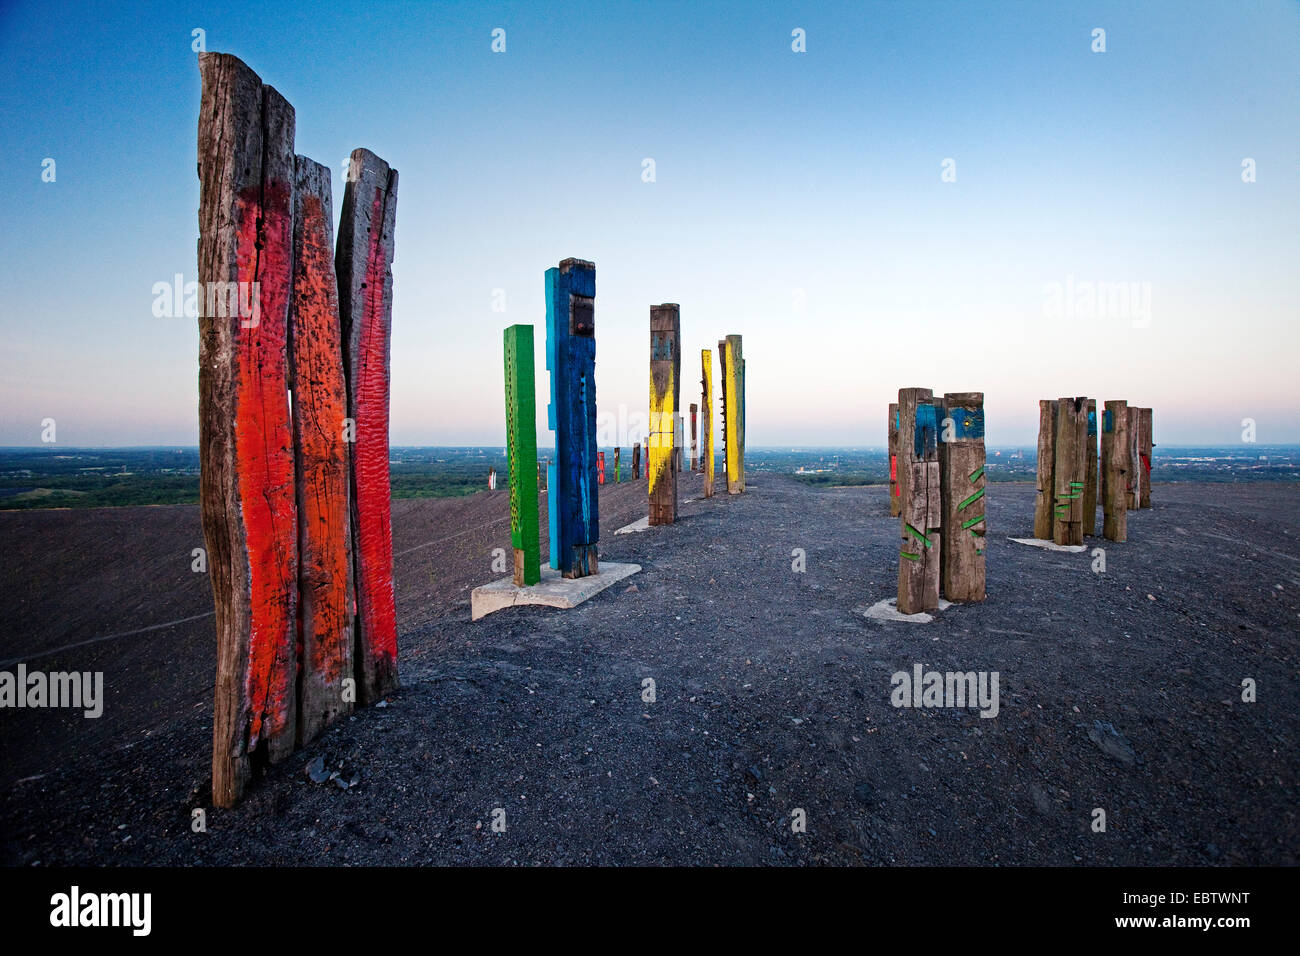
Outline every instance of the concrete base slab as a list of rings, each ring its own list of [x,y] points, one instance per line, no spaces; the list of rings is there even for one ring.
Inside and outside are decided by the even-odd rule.
[[[922,624],[932,622],[933,614],[923,612],[912,614],[903,614],[896,609],[897,597],[880,601],[870,607],[863,612],[867,618],[875,620]],[[940,598],[937,611],[942,611],[951,606],[952,602]]]
[[[649,528],[649,516],[647,515],[630,524],[623,527],[615,531],[615,534],[625,534],[643,531]]]
[[[559,572],[548,567],[542,567],[540,583],[531,586],[517,587],[510,576],[473,589],[471,597],[472,620],[478,620],[488,614],[506,607],[529,605],[539,605],[565,609],[573,608],[619,581],[641,571],[641,565],[600,561],[600,573],[579,578],[564,578]]]
[[[1009,538],[1013,542],[1029,546],[1037,547],[1052,551],[1075,553],[1086,551],[1087,545],[1058,545],[1052,540],[1032,538]]]

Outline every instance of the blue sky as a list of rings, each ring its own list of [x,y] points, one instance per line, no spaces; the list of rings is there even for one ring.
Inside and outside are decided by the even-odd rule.
[[[597,392],[603,414],[625,420],[646,412],[649,305],[682,303],[684,403],[696,386],[700,350],[729,332],[745,335],[751,444],[883,444],[885,405],[901,386],[985,391],[990,443],[1032,443],[1039,398],[1083,394],[1155,407],[1157,443],[1238,442],[1243,418],[1255,419],[1259,442],[1300,442],[1300,267],[1300,8],[1295,3],[939,4],[400,4],[371,1],[300,9],[280,4],[6,4],[0,14],[0,106],[8,162],[0,170],[9,219],[0,237],[5,272],[0,359],[0,444],[39,445],[42,418],[56,419],[60,444],[194,444],[197,440],[197,331],[194,319],[154,317],[152,285],[194,275],[198,193],[195,150],[199,81],[190,31],[203,28],[208,50],[236,53],[297,108],[297,151],[334,167],[336,214],[342,197],[341,163],[353,146],[367,145],[401,171],[395,270],[392,441],[396,444],[503,443],[501,328],[520,321],[537,326],[539,443],[546,446],[543,271],[569,255],[597,263]],[[1052,312],[1053,291],[1106,284],[1135,292],[1127,312]],[[492,29],[506,29],[506,53],[492,53]],[[807,53],[792,52],[792,29],[805,30]],[[56,159],[56,182],[40,179],[45,157]],[[1094,27],[1106,30],[1106,52],[1092,52]],[[1255,160],[1256,182],[1241,181],[1244,158]],[[643,159],[655,160],[655,182],[642,181]],[[942,181],[944,160],[955,160],[956,181]],[[492,311],[496,289],[504,290],[506,312]]]

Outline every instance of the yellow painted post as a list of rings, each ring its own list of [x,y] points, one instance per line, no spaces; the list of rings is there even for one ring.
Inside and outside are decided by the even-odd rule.
[[[730,494],[739,494],[745,491],[744,452],[743,396],[744,392],[742,340],[741,335],[728,335],[722,345],[724,403],[724,445],[727,476],[727,489]]]
[[[674,303],[650,307],[650,418],[648,450],[649,502],[649,525],[673,524],[677,515],[677,470],[676,465],[680,364],[680,327],[679,306]]]

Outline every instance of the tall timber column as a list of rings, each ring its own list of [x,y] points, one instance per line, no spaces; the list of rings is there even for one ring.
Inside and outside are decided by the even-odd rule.
[[[984,396],[982,392],[946,393],[943,399],[939,441],[940,485],[942,508],[940,528],[946,529],[941,554],[941,588],[943,596],[951,601],[976,602],[986,599],[984,546],[986,533]]]
[[[724,449],[727,477],[727,489],[730,494],[739,494],[745,491],[744,445],[744,366],[742,336],[732,334],[719,343],[720,357],[722,369]]]
[[[1058,398],[1054,475],[1053,540],[1058,545],[1081,545],[1083,541],[1083,502],[1086,485],[1087,451],[1087,397]]]
[[[205,302],[199,321],[199,400],[201,513],[214,598],[217,654],[213,733],[213,802],[231,807],[242,794],[255,764],[279,761],[294,750],[296,729],[297,523],[287,344],[293,246],[295,164],[293,107],[237,58],[225,54],[203,53],[198,57],[202,88],[198,131],[199,219],[198,278],[201,289],[237,289],[233,313],[224,297]],[[242,309],[240,291],[250,308]]]
[[[353,695],[345,693],[343,679],[354,678],[354,619],[349,505],[350,489],[347,394],[335,265],[330,168],[299,155],[296,159],[293,279],[290,348],[298,523],[299,603],[298,744],[308,743],[329,724],[353,710]]]
[[[1096,536],[1096,511],[1098,503],[1098,425],[1096,399],[1089,399],[1087,403],[1087,459],[1083,505],[1083,535],[1088,536]]]
[[[692,402],[689,407],[690,431],[690,469],[693,473],[699,470],[699,451],[697,427],[698,425],[698,404]]]
[[[1135,510],[1139,508],[1145,476],[1143,470],[1140,455],[1140,409],[1135,406],[1127,406],[1128,426],[1129,469],[1126,502],[1128,509]]]
[[[900,423],[899,427],[901,512],[900,526],[901,536],[897,607],[899,613],[910,614],[938,609],[941,551],[941,494],[937,434],[937,417],[930,388],[903,388],[899,393]]]
[[[1037,493],[1034,517],[1034,538],[1049,540],[1053,538],[1053,513],[1055,493],[1055,470],[1058,401],[1040,399],[1040,422],[1037,445]]]
[[[395,600],[394,594],[389,457],[390,368],[394,238],[398,172],[366,148],[352,151],[341,214],[336,265],[349,393],[349,411],[356,428],[352,459],[352,526],[357,608],[356,664],[359,702],[367,705],[389,694],[398,684]]]
[[[897,517],[901,512],[901,500],[899,496],[898,467],[898,449],[899,407],[897,403],[890,403],[888,407],[888,415],[887,438],[890,471],[889,490],[890,516]]]
[[[551,565],[569,579],[598,573],[598,548],[599,532],[597,474],[594,316],[595,268],[591,262],[570,257],[546,272],[547,326],[547,366],[550,371],[551,399],[548,409],[549,425],[555,432],[556,454],[555,477],[549,491],[551,498]]]
[[[680,370],[680,313],[678,304],[662,304],[650,308],[650,431],[648,448],[649,504],[649,525],[661,525],[675,522],[677,515],[677,478],[674,459],[676,449]]]
[[[1152,408],[1139,408],[1138,448],[1142,477],[1139,506],[1145,508],[1151,508],[1151,484],[1152,452],[1154,446],[1152,428]]]
[[[640,443],[634,443],[633,447],[632,462],[632,476],[633,480],[639,480],[641,476],[641,447]]]
[[[621,482],[621,447],[616,447],[614,451],[614,481],[616,484]]]
[[[1125,400],[1111,400],[1104,403],[1101,440],[1101,462],[1103,513],[1103,534],[1106,539],[1119,542],[1126,542],[1127,512],[1127,490],[1129,463],[1128,408]]]
[[[702,370],[702,411],[701,428],[704,446],[702,468],[704,477],[703,484],[703,497],[708,498],[713,497],[715,480],[715,457],[713,411],[714,406],[712,352],[704,348],[701,352]]]
[[[518,587],[540,582],[540,535],[538,506],[534,344],[533,325],[516,324],[504,329],[504,360],[511,537],[513,552],[513,583]]]

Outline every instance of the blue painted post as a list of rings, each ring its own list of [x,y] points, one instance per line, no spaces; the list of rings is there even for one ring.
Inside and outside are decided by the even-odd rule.
[[[598,520],[594,319],[595,268],[592,262],[571,258],[546,271],[547,327],[547,367],[550,372],[550,399],[547,422],[555,434],[556,457],[548,487],[551,566],[570,579],[598,573]]]

